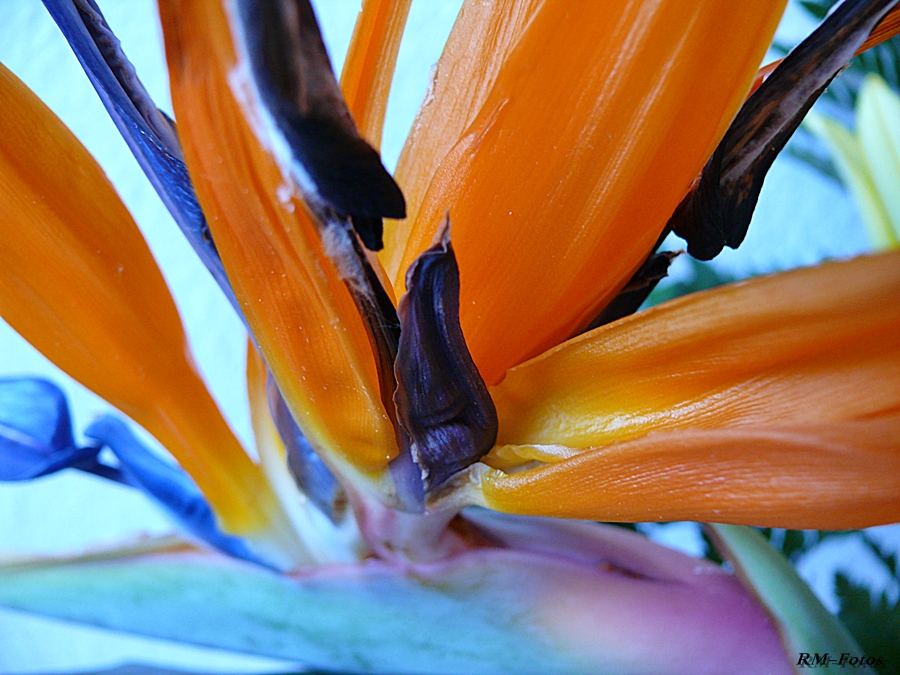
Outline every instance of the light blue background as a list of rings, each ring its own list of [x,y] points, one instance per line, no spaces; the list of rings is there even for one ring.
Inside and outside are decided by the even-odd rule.
[[[122,141],[59,32],[37,0],[0,0],[0,60],[20,76],[73,130],[104,167],[140,225],[174,293],[202,373],[242,441],[252,447],[243,383],[244,339],[242,328],[184,241]],[[158,533],[169,530],[169,523],[137,494],[88,476],[64,474],[28,484],[0,485],[0,556],[56,552],[107,543],[141,532]],[[839,187],[789,159],[775,165],[745,246],[736,252],[727,252],[715,263],[743,275],[813,263],[825,257],[853,255],[868,246],[853,206]],[[120,635],[0,610],[0,673],[19,673],[96,668],[137,661],[208,670],[276,669],[281,664]],[[462,0],[416,0],[403,43],[383,147],[386,164],[393,166],[428,83],[430,71]],[[162,108],[170,111],[159,29],[152,3],[145,0],[107,0],[100,4],[148,89]],[[61,383],[72,398],[76,427],[80,429],[108,406],[58,371],[0,321],[0,374],[44,374]],[[835,564],[856,576],[873,575],[862,562],[867,554],[853,541],[814,551],[800,568],[832,606],[828,585]],[[315,2],[335,66],[339,70],[360,0],[321,0]],[[691,527],[675,526],[656,533],[682,547],[694,547]],[[785,30],[799,35],[805,28],[794,14]]]

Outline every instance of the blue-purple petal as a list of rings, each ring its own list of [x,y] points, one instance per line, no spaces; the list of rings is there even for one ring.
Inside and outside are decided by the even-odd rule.
[[[236,311],[240,312],[188,174],[174,124],[165,114],[158,110],[137,76],[133,67],[124,54],[118,41],[93,0],[44,0],[44,4],[63,33],[98,93],[105,107],[149,179],[195,251],[229,299]]]
[[[36,378],[5,378],[0,381],[0,481],[20,481],[34,479],[69,467],[84,468],[96,462],[97,448],[76,448],[74,442],[68,406],[63,392],[51,382]]]
[[[77,447],[73,435],[71,417],[65,395],[60,388],[49,381],[37,378],[0,378],[0,481],[23,481],[37,478],[68,468],[74,468],[127,484],[141,490],[160,504],[183,529],[212,546],[232,556],[262,564],[242,539],[224,534],[217,526],[212,510],[190,477],[178,467],[159,458],[139,442],[123,422],[109,415],[100,418],[87,429],[86,435],[96,442],[85,447]],[[99,462],[99,454],[106,446],[118,459],[118,467]]]
[[[210,545],[232,556],[264,565],[251,551],[244,540],[224,533],[219,529],[210,506],[192,479],[180,468],[163,460],[152,452],[138,440],[121,420],[108,415],[100,418],[90,425],[86,431],[86,435],[112,451],[119,461],[119,468],[127,484],[139,489],[159,503],[184,530]]]
[[[157,108],[143,86],[94,0],[44,0],[44,4],[63,33],[98,93],[104,105],[154,187],[193,248],[228,298],[237,314],[244,320],[243,314],[235,298],[188,174],[174,123]],[[336,481],[318,457],[310,457],[310,462],[318,464],[317,474],[322,482],[322,491],[310,493],[310,497],[322,507],[336,489]],[[280,430],[285,436],[285,444],[311,449],[294,423]]]
[[[347,495],[335,477],[312,447],[301,431],[289,410],[273,378],[270,373],[267,383],[268,402],[271,416],[285,447],[289,471],[298,487],[311,501],[318,508],[334,522],[340,521],[347,506]]]

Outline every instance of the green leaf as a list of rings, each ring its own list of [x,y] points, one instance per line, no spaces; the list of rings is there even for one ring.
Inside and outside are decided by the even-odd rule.
[[[835,590],[840,603],[840,619],[854,635],[866,655],[876,659],[882,659],[883,666],[876,669],[884,675],[895,673],[900,666],[900,604],[890,602],[885,592],[875,596],[866,586],[857,585],[842,574],[837,574],[835,580]]]
[[[796,662],[801,653],[862,654],[861,650],[845,627],[822,604],[785,558],[769,544],[763,536],[753,528],[729,525],[713,524],[707,526],[714,541],[722,554],[734,567],[737,574],[761,601],[777,624],[789,656]],[[845,672],[839,665],[817,668],[816,672],[834,673]]]
[[[859,139],[875,186],[893,227],[893,237],[894,245],[900,245],[900,179],[900,99],[888,86],[882,78],[876,75],[871,75],[866,78],[860,92],[857,113],[857,123]]]
[[[876,179],[865,156],[860,140],[844,127],[835,121],[812,112],[805,121],[807,128],[825,143],[831,151],[834,162],[843,181],[847,185],[854,197],[870,239],[874,247],[878,249],[892,248],[898,244],[887,208],[876,186]]]

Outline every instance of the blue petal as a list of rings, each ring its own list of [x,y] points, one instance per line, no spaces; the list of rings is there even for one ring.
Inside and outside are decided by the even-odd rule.
[[[174,124],[165,114],[158,110],[138,78],[133,67],[124,54],[118,41],[93,0],[44,0],[44,4],[63,33],[98,93],[107,110],[151,182],[191,245],[231,302],[236,311],[241,314],[190,180]]]
[[[296,423],[271,374],[269,374],[267,383],[268,401],[273,421],[285,446],[289,471],[298,487],[310,500],[318,508],[334,522],[338,522],[343,516],[347,503],[347,495],[335,477],[309,443]]]
[[[48,381],[35,378],[0,379],[0,481],[17,481],[33,479],[72,466],[82,468],[94,462],[97,454],[97,448],[75,448],[69,411],[65,397],[60,389]]]
[[[246,324],[241,310],[235,298],[188,174],[174,124],[165,114],[158,110],[143,86],[94,0],[42,0],[66,38],[98,93],[104,105],[143,169],[187,239],[228,298],[236,312]],[[326,505],[334,502],[338,491],[337,482],[314,452],[292,419],[281,428],[287,447],[298,451],[294,457],[305,457],[301,463],[309,465],[316,475],[314,483],[305,483],[301,488],[313,486],[309,497],[329,514],[333,511]]]
[[[213,512],[197,486],[183,470],[161,459],[138,441],[125,424],[117,418],[108,415],[100,418],[89,426],[85,434],[111,450],[120,461],[120,470],[128,484],[141,490],[158,502],[186,531],[212,546],[232,556],[264,565],[250,550],[246,543],[240,538],[224,534],[217,526]]]

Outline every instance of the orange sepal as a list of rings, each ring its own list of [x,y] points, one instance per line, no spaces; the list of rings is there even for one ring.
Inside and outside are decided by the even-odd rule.
[[[64,371],[138,422],[166,447],[195,480],[228,530],[246,534],[264,526],[274,506],[268,502],[265,480],[237,441],[193,366],[178,313],[161,274],[141,234],[101,168],[63,123],[8,70],[0,65],[0,115],[4,131],[0,136],[0,313],[13,328]]]
[[[388,221],[385,233],[385,247],[379,256],[396,288],[404,288],[406,267],[401,267],[407,243],[422,200],[440,164],[461,138],[478,113],[492,88],[502,65],[517,43],[535,10],[545,0],[498,0],[492,3],[465,1],[440,58],[426,99],[418,113],[398,161],[395,177],[403,190],[407,206],[407,219],[400,221]]]
[[[850,528],[896,521],[900,511],[900,251],[751,280],[682,298],[593,331],[517,368],[492,393],[500,419],[499,446],[485,461],[510,472],[492,471],[484,477],[484,500],[493,508],[528,514],[629,521],[686,519],[797,528]],[[514,472],[533,459],[547,464],[541,468]]]
[[[444,156],[423,200],[399,269],[405,269],[429,244],[438,225],[449,210],[460,269],[460,319],[472,356],[488,384],[498,383],[508,368],[557,344],[591,321],[643,262],[678,203],[711,154],[746,95],[783,10],[785,0],[703,0],[696,2],[664,0],[650,4],[618,0],[594,3],[547,0],[536,11],[503,65],[480,111],[456,147],[466,149]]]
[[[900,410],[900,251],[764,277],[683,297],[637,314],[584,335],[510,371],[505,381],[491,390],[499,418],[498,444],[520,445],[533,444],[589,448],[637,437],[654,430],[733,426],[776,426],[855,419]]]
[[[376,148],[380,147],[388,99],[401,41],[412,0],[365,0],[357,20],[341,76],[341,87],[346,103],[363,138]]]
[[[896,414],[872,419],[786,427],[701,429],[656,432],[641,438],[587,451],[555,464],[510,475],[494,469],[482,476],[483,504],[497,510],[522,514],[621,522],[689,520],[799,529],[853,529],[895,522],[900,518],[900,418]]]
[[[284,174],[256,133],[263,125],[250,82],[243,80],[250,66],[239,61],[232,39],[228,13],[220,0],[162,1],[160,5],[175,110],[189,170],[225,267],[248,322],[294,416],[312,445],[332,464],[347,462],[363,472],[378,472],[397,452],[393,428],[381,402],[375,364],[363,322],[335,267],[325,253],[318,232]]]

